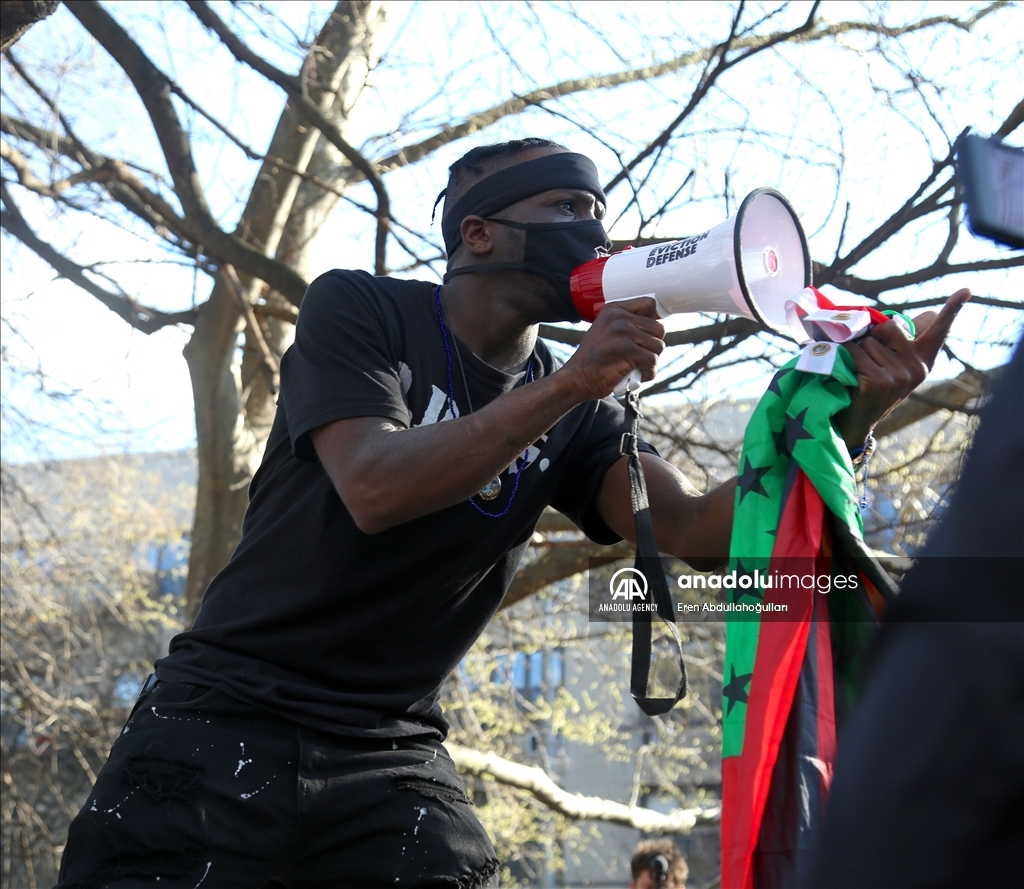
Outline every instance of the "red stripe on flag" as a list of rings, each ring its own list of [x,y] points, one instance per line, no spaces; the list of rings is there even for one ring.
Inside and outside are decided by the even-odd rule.
[[[780,744],[792,705],[807,644],[814,590],[773,588],[765,593],[765,600],[788,605],[787,612],[762,614],[753,675],[748,697],[742,755],[723,760],[722,859],[722,889],[753,889],[752,858]],[[770,568],[784,571],[784,559],[801,558],[805,567],[820,552],[825,515],[824,502],[803,471],[799,470],[782,511]],[[827,672],[831,683],[831,664]]]
[[[814,292],[819,308],[824,309],[836,310],[867,311],[871,320],[872,324],[884,324],[891,320],[889,316],[870,306],[865,305],[839,306],[835,304],[827,297],[815,288],[809,288]]]

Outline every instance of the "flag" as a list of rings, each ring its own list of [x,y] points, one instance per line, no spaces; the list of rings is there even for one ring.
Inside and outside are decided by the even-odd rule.
[[[835,756],[836,724],[854,701],[867,644],[893,585],[864,545],[853,464],[831,420],[850,403],[849,388],[858,385],[851,355],[841,345],[829,375],[802,372],[796,358],[777,372],[748,423],[740,462],[729,567],[741,581],[731,592],[737,611],[728,613],[723,697],[722,889],[768,889],[796,886],[805,869],[816,831],[820,828]]]

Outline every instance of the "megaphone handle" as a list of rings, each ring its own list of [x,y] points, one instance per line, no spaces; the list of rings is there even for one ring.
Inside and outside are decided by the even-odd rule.
[[[638,389],[642,380],[641,374],[639,370],[635,368],[617,384],[613,391],[614,396],[622,397],[626,395],[628,391]]]

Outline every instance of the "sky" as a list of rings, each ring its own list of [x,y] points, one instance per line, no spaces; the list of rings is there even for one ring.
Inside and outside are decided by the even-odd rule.
[[[686,151],[663,168],[660,193],[670,192],[687,171],[723,162],[717,130],[743,123],[751,135],[728,146],[732,206],[706,187],[690,190],[644,235],[672,235],[706,229],[722,221],[746,192],[763,184],[781,189],[799,211],[816,257],[829,257],[838,239],[846,199],[863,215],[850,218],[847,243],[882,217],[945,149],[947,138],[969,124],[986,133],[1019,98],[1019,79],[979,75],[986,58],[1021,60],[1021,32],[984,23],[972,34],[908,46],[908,61],[923,71],[980,77],[987,91],[953,90],[932,97],[926,114],[890,70],[849,39],[850,52],[766,53],[743,79],[723,80],[725,100],[715,106],[716,119],[697,113]],[[7,237],[3,240],[4,343],[23,365],[41,368],[54,392],[78,392],[78,398],[41,399],[35,378],[4,378],[4,459],[19,461],[121,450],[174,450],[195,445],[191,386],[182,351],[190,331],[171,327],[149,336],[134,330]],[[540,42],[531,4],[389,3],[387,24],[378,42],[383,57],[346,134],[371,155],[386,155],[404,126],[424,132],[506,95],[584,72],[618,71],[626,61],[665,59],[722,13],[719,4],[610,4],[590,8],[617,36],[611,47],[589,38],[570,17],[571,6],[545,6],[547,30]],[[265,148],[284,98],[278,89],[230,64],[225,52],[182,49],[197,33],[183,4],[133,6],[112,2],[107,8],[145,41],[154,60],[258,150]],[[103,51],[93,46],[63,8],[23,38],[16,52],[29,68],[54,55],[65,60],[66,104],[87,139],[101,149],[130,141],[140,159],[153,154],[155,139],[129,87],[118,85]],[[67,231],[68,222],[18,193],[33,224],[50,237],[72,241],[75,258],[90,262],[115,254],[134,260],[109,267],[123,287],[149,305],[176,310],[205,299],[211,281],[186,265],[154,264],[161,255],[138,237],[99,223]],[[634,88],[566,103],[576,115],[593,121],[595,136],[574,136],[569,147],[589,153],[605,175],[616,170],[615,148],[640,127],[653,133],[678,110],[677,80],[665,80],[644,91]],[[253,167],[198,126],[195,149],[211,204],[225,228],[233,228],[239,203],[250,188]],[[318,242],[314,268],[372,267],[366,215],[342,205]],[[390,193],[402,195],[402,217],[419,224],[444,183],[446,165],[471,146],[464,141],[440,151],[429,163],[388,175]],[[970,341],[1012,340],[1013,315],[971,309],[962,314],[953,344],[982,368],[1005,362],[1006,347],[976,347]],[[926,256],[942,233],[925,230],[892,245],[858,271],[867,277],[913,266],[915,250]],[[564,121],[538,113],[487,129],[478,142],[530,134],[564,138]],[[1024,292],[1024,277],[1017,271],[987,277],[980,292],[1006,297]],[[277,7],[300,32],[330,5],[295,3]],[[965,232],[955,256],[960,259],[1002,256],[1000,249]],[[918,289],[916,299],[977,285],[977,276],[960,275]],[[478,68],[500,43],[520,64],[486,67],[496,75],[481,84]],[[903,4],[905,14],[962,12],[969,4]],[[726,377],[730,394],[755,395],[765,380]],[[16,420],[18,411],[56,427],[29,435]],[[613,236],[632,237],[639,222],[631,210],[612,229]],[[837,142],[818,135],[839,129],[844,178],[836,191]],[[854,4],[825,4],[822,13],[834,20],[857,12]],[[294,66],[286,53],[265,40],[259,47],[282,66]],[[104,103],[96,113],[84,114],[90,89],[103,89]],[[850,83],[837,109],[828,88],[841,80]],[[896,106],[880,112],[877,95],[889,88]],[[940,360],[933,374],[939,379],[960,370]],[[372,204],[368,185],[352,189],[351,197]],[[677,316],[671,326],[699,324],[696,316]],[[778,122],[796,117],[802,126],[788,130]],[[5,91],[17,88],[5,65]],[[791,14],[806,15],[807,4],[797,4]],[[447,41],[452,32],[461,35],[457,48]]]

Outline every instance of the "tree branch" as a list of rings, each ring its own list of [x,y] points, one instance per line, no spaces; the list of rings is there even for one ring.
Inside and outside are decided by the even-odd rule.
[[[464,772],[477,776],[489,776],[500,783],[527,791],[549,808],[572,820],[592,820],[622,825],[651,833],[687,834],[697,825],[719,823],[721,811],[720,806],[696,807],[689,809],[678,809],[665,813],[595,797],[584,796],[563,790],[540,768],[520,764],[498,756],[492,752],[483,753],[448,741],[445,746],[457,767]]]
[[[260,153],[242,141],[221,122],[191,98],[175,83],[171,81],[171,90],[176,95],[219,131],[251,160],[269,163],[306,180],[328,192],[354,203],[351,199],[347,199],[344,191],[308,172],[278,157]],[[376,215],[373,210],[369,210],[371,215]],[[359,205],[365,211],[369,209]]]
[[[3,15],[0,27],[0,50],[5,52],[19,40],[33,25],[51,15],[59,5],[59,0],[7,0],[3,4]]]
[[[102,182],[112,197],[125,208],[148,224],[158,233],[166,237],[166,231],[173,232],[180,240],[195,245],[201,242],[193,228],[161,196],[144,185],[124,161],[97,154],[84,146],[76,139],[64,137],[26,122],[0,114],[0,131],[33,144],[45,151],[55,151],[83,165],[83,172],[71,176],[67,181],[74,184],[92,179]],[[93,170],[113,171],[113,175],[86,177],[84,173]],[[19,178],[24,186],[40,193],[44,193],[24,180],[19,173]],[[184,249],[180,243],[174,246]]]
[[[642,391],[642,395],[654,395],[669,391],[672,384],[688,376],[697,374],[703,370],[707,369],[713,359],[730,350],[743,340],[762,329],[759,324],[747,333],[739,335],[727,341],[723,339],[716,342],[706,354],[682,370],[664,379],[652,383]]]
[[[232,263],[254,277],[263,280],[295,304],[299,305],[307,285],[305,280],[287,265],[267,256],[241,239],[225,232],[214,222],[204,197],[187,135],[179,120],[171,99],[171,83],[113,18],[93,0],[81,0],[68,6],[69,10],[120,65],[137,91],[148,113],[159,141],[186,220],[197,232],[198,240],[222,261]]]
[[[953,149],[945,159],[934,163],[932,172],[921,184],[910,198],[884,222],[877,227],[844,257],[836,261],[830,266],[815,266],[815,283],[826,284],[831,283],[844,271],[860,261],[887,241],[912,221],[940,209],[939,200],[953,185],[952,179],[944,183],[919,204],[914,203],[936,179],[941,170],[951,165],[953,160]]]
[[[5,209],[0,211],[0,226],[23,243],[53,267],[58,274],[85,290],[133,327],[148,335],[166,326],[184,323],[195,323],[197,313],[193,311],[167,313],[142,305],[124,292],[112,293],[97,285],[86,276],[87,269],[73,262],[42,240],[33,232],[12,200],[5,186],[0,184]]]
[[[1022,99],[1015,107],[1007,118],[994,134],[998,138],[1002,139],[1009,135],[1019,127],[1024,121],[1024,99]]]
[[[140,47],[95,0],[83,0],[66,6],[70,11],[125,72],[145,106],[160,144],[184,214],[200,227],[215,227],[205,198],[191,151],[189,140],[171,101],[170,81],[152,62]]]
[[[529,564],[521,566],[498,609],[504,609],[528,597],[539,590],[553,583],[587,570],[591,558],[606,557],[627,558],[633,555],[636,547],[626,542],[605,546],[584,541],[569,549],[550,549]]]
[[[253,311],[256,316],[273,317],[293,324],[297,324],[298,314],[296,311],[283,306],[278,306],[267,304],[258,304],[253,306]]]
[[[880,310],[895,310],[904,311],[921,308],[940,306],[946,301],[946,297],[937,297],[898,304],[889,304],[878,302],[875,307]],[[973,294],[970,301],[972,305],[981,305],[1018,310],[1024,310],[1024,301],[1013,301]]]
[[[935,265],[943,265],[947,264],[958,239],[960,228],[960,212],[961,204],[959,200],[954,200],[948,215],[948,232],[946,241],[937,258]]]
[[[790,31],[781,32],[770,36],[727,62],[727,54],[735,46],[736,32],[744,7],[743,3],[739,4],[731,25],[730,34],[725,42],[714,48],[709,58],[718,57],[718,61],[713,70],[702,77],[686,106],[669,125],[614,176],[604,188],[606,193],[628,177],[636,166],[658,149],[667,145],[676,129],[684,122],[716,83],[719,77],[731,68],[754,55],[780,43],[789,41],[809,32],[813,27],[820,0],[815,0],[807,18],[802,25]]]
[[[7,55],[9,62],[17,74],[36,94],[51,111],[61,124],[71,141],[76,144],[78,155],[75,159],[79,161],[83,167],[96,166],[91,152],[81,143],[59,105],[35,80],[21,65],[13,53],[9,51]]]
[[[269,388],[274,395],[278,392],[280,380],[278,362],[268,345],[256,318],[253,307],[246,298],[243,286],[234,268],[228,263],[220,268],[220,275],[234,298],[245,323],[247,337],[261,355],[261,366],[268,374]]]
[[[61,200],[61,193],[76,184],[86,181],[96,181],[112,176],[112,171],[96,169],[92,170],[84,170],[75,175],[53,183],[48,184],[35,176],[30,167],[26,158],[12,146],[5,141],[0,140],[0,157],[11,165],[14,169],[22,186],[40,195],[56,200]]]
[[[836,275],[829,283],[838,288],[853,293],[873,298],[884,292],[963,272],[987,271],[1024,266],[1024,254],[1012,257],[956,264],[938,263],[916,271],[877,280],[867,280],[848,275]]]
[[[986,394],[990,389],[993,381],[1005,368],[999,367],[985,373],[969,368],[953,379],[939,382],[921,388],[914,392],[878,423],[875,430],[876,437],[880,438],[891,435],[939,410],[958,410],[969,402]]]
[[[510,99],[467,117],[461,123],[444,127],[428,138],[401,148],[377,162],[376,166],[385,172],[415,163],[448,144],[476,133],[511,115],[519,114],[528,107],[541,105],[576,93],[611,88],[630,83],[653,80],[711,59],[718,46],[686,53],[663,63],[635,68],[609,74],[565,80]],[[984,8],[974,15],[964,19],[946,15],[932,17],[898,28],[890,28],[879,23],[865,22],[821,23],[791,41],[803,43],[857,31],[893,37],[945,24],[969,31],[977,21],[1007,4],[1007,0],[1001,0]],[[732,42],[732,49],[759,49],[769,41],[779,42],[777,34],[736,37]]]
[[[203,0],[187,0],[189,6],[200,21],[216,35],[237,60],[249,66],[269,80],[284,89],[297,112],[322,133],[371,184],[378,200],[377,218],[378,222],[375,256],[376,274],[386,273],[385,259],[386,241],[390,216],[390,202],[386,188],[375,166],[347,141],[336,126],[307,99],[300,79],[275,67],[250,49],[219,17]]]
[[[314,185],[344,200],[351,205],[376,218],[380,215],[377,211],[348,196],[344,190],[278,157],[260,153],[242,141],[226,126],[196,102],[179,86],[172,81],[171,91],[192,108],[218,130],[250,159],[268,163],[300,177]],[[388,232],[405,251],[419,261],[419,258],[394,231],[394,226],[425,240],[421,234],[410,229],[392,216],[389,220],[391,228]],[[378,238],[377,263],[378,273],[383,273],[383,257],[381,244]]]
[[[946,157],[933,163],[932,171],[903,205],[856,246],[842,259],[837,258],[830,266],[815,264],[815,280],[819,285],[832,284],[843,289],[851,289],[835,282],[843,277],[842,273],[859,262],[904,228],[909,222],[943,208],[942,198],[955,184],[952,177],[940,185],[929,195],[917,203],[919,199],[937,179],[942,170],[952,166],[957,146],[955,140]],[[956,241],[959,215],[955,201],[950,206],[950,233],[939,260],[944,264]],[[1020,102],[996,132],[1005,135],[1018,126],[1024,113],[1024,102]],[[972,22],[998,8],[998,4],[993,4],[978,13]],[[886,287],[864,295],[876,295]],[[863,291],[850,290],[859,293]]]

